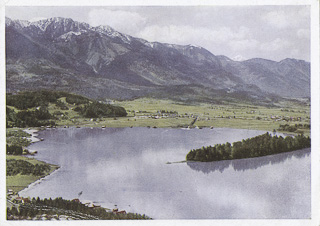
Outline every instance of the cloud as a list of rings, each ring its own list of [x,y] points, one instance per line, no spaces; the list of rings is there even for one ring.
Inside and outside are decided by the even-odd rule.
[[[263,15],[262,19],[266,22],[275,27],[280,28],[284,28],[290,26],[290,18],[288,18],[288,15],[282,10],[278,10],[280,11],[273,11],[269,12],[264,15]]]
[[[229,42],[229,46],[235,51],[240,51],[251,50],[256,49],[259,43],[257,40],[253,39],[243,39],[241,40],[233,40]]]
[[[233,57],[232,56],[232,60],[237,61],[242,61],[248,59],[246,58],[241,55],[237,55]]]
[[[204,47],[208,44],[205,43],[218,44],[227,44],[228,42],[245,40],[251,36],[249,29],[245,27],[240,27],[238,30],[234,31],[227,27],[223,27],[216,29],[212,29],[204,27],[195,27],[187,25],[169,25],[165,26],[154,25],[146,27],[137,34],[140,37],[145,39],[149,41],[153,41],[166,42],[178,44],[194,44],[199,45]]]
[[[292,45],[289,41],[281,39],[282,38],[278,38],[270,42],[262,43],[259,50],[267,52],[273,52],[287,49]]]
[[[186,25],[169,25],[165,26],[155,25],[146,27],[137,34],[137,36],[152,42],[155,41],[168,43],[185,45],[190,44],[194,44],[205,48],[212,52],[213,54],[218,55],[236,56],[242,54],[242,59],[246,59],[248,53],[256,50],[260,46],[260,42],[254,38],[250,29],[244,26],[234,29],[229,28],[231,27],[222,27],[214,29],[211,29],[207,27],[197,27]]]
[[[297,36],[302,39],[309,39],[310,37],[310,30],[308,29],[299,29],[297,32]]]
[[[300,50],[298,49],[292,49],[291,52],[291,56],[295,58],[301,56]]]
[[[149,41],[156,41],[169,43],[182,44],[196,44],[192,42],[198,39],[200,34],[202,33],[203,38],[206,39],[206,34],[207,36],[209,31],[205,28],[196,28],[186,25],[181,26],[173,25],[160,26],[158,25],[152,25],[146,27],[142,30],[138,32],[138,36],[145,39]]]
[[[262,20],[263,21],[268,24],[276,28],[282,29],[287,28],[296,28],[302,26],[306,26],[310,21],[310,9],[309,7],[305,7],[299,8],[301,7],[297,8],[293,8],[290,10],[280,10],[282,9],[267,12],[261,16]]]
[[[110,26],[118,31],[128,34],[132,35],[136,33],[137,30],[142,29],[143,26],[145,26],[147,19],[143,17],[139,14],[135,12],[129,11],[120,10],[98,9],[94,9],[89,12],[88,17],[89,22],[92,26],[105,25],[106,25]]]
[[[36,17],[28,20],[31,22],[34,22],[47,19],[48,18],[42,17]]]

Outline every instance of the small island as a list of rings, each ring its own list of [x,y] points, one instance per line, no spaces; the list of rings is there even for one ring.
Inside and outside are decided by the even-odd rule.
[[[311,147],[311,141],[310,137],[306,137],[302,134],[294,137],[288,136],[284,138],[281,136],[273,136],[267,132],[268,133],[251,138],[246,139],[241,141],[235,142],[232,145],[228,142],[224,144],[217,144],[213,146],[203,147],[199,149],[194,149],[189,152],[186,157],[186,161],[197,161],[206,162],[238,159],[259,157],[276,154],[280,153],[293,151],[305,148]]]

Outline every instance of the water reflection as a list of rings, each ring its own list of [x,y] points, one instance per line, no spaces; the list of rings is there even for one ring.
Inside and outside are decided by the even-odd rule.
[[[275,155],[256,158],[247,159],[231,160],[226,161],[208,162],[187,162],[187,164],[191,169],[196,171],[200,171],[207,174],[217,171],[221,173],[226,169],[227,169],[231,166],[236,171],[243,171],[255,169],[271,164],[272,165],[281,163],[293,157],[300,159],[306,157],[310,155],[310,148],[304,149],[292,152],[277,154]]]

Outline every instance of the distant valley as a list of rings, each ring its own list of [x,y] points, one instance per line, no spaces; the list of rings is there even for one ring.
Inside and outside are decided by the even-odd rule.
[[[310,98],[310,63],[302,60],[292,59],[285,59],[279,62],[258,58],[242,61],[234,61],[225,56],[217,56],[202,47],[190,45],[185,46],[154,42],[150,42],[121,33],[108,26],[101,26],[93,27],[88,24],[77,22],[67,18],[52,18],[35,22],[6,19],[6,70],[7,92],[13,92],[25,90],[32,90],[47,89],[71,92],[101,100],[110,99],[125,100],[146,97],[162,99],[170,99],[189,102],[196,101],[215,103],[228,101],[235,102],[240,101],[255,103],[269,103],[276,102],[284,98],[293,99]]]

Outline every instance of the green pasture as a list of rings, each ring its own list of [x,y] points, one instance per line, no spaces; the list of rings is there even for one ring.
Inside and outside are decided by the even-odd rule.
[[[6,187],[8,192],[8,188],[13,190],[13,192],[18,192],[29,186],[29,184],[30,184],[36,181],[42,177],[43,176],[23,175],[17,174],[19,175],[11,176],[6,176]],[[58,168],[58,166],[50,164],[31,158],[29,158],[22,156],[6,155],[6,159],[8,159],[23,160],[35,165],[36,164],[46,164],[50,166],[51,167],[50,171],[44,176],[48,175]]]

